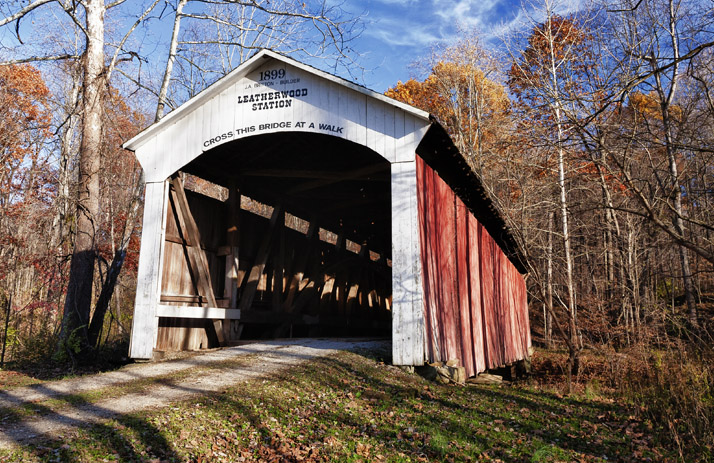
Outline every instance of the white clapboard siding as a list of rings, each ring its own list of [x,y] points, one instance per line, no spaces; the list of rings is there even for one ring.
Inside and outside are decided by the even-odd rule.
[[[147,177],[146,199],[135,311],[130,354],[133,358],[150,358],[156,342],[159,316],[224,319],[238,317],[239,313],[216,308],[177,307],[159,304],[159,297],[167,196],[167,178],[200,155],[210,156],[213,148],[245,137],[280,132],[310,132],[339,137],[369,148],[391,163],[392,219],[393,325],[393,355],[395,364],[420,365],[425,359],[424,332],[424,317],[417,210],[415,150],[430,125],[428,114],[380,94],[277,54],[264,50],[171,113],[124,144],[125,148],[135,151]],[[280,107],[262,110],[244,98],[249,96],[279,102]],[[264,81],[260,74],[271,70],[284,70],[284,78]],[[277,95],[273,92],[300,92],[299,96]]]
[[[368,147],[392,162],[406,160],[411,156],[406,148],[416,138],[420,139],[429,123],[427,114],[379,94],[308,67],[287,58],[267,52],[262,52],[263,60],[252,59],[128,142],[123,146],[137,152],[148,182],[162,181],[203,153],[222,144],[253,135],[291,131],[304,131],[340,137]],[[272,100],[290,102],[290,107],[264,110],[253,110],[253,103],[243,102],[242,97],[301,90],[308,90],[307,96]],[[261,72],[279,68],[285,71],[284,84],[277,80],[269,87],[260,82]],[[155,150],[140,150],[154,138]],[[210,142],[225,134],[230,134],[219,141]],[[300,121],[306,123],[301,127],[296,126]]]
[[[391,174],[392,216],[392,285],[393,309],[392,329],[393,363],[397,365],[423,365],[425,357],[425,330],[419,237],[418,228],[416,170],[416,163],[413,158],[411,162],[392,163]]]
[[[142,236],[137,278],[137,285],[130,345],[130,357],[138,359],[151,359],[158,332],[158,319],[156,315],[156,311],[160,296],[160,284],[163,259],[163,249],[166,224],[166,204],[168,196],[168,182],[145,183],[145,201]]]

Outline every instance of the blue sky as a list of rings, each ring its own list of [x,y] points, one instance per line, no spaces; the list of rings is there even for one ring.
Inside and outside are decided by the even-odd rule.
[[[409,66],[412,62],[428,55],[430,47],[455,43],[459,37],[459,30],[475,30],[494,46],[500,46],[500,41],[495,37],[500,30],[518,25],[524,15],[519,0],[327,0],[335,4],[340,4],[350,14],[363,16],[364,30],[360,38],[354,43],[354,47],[361,56],[359,62],[366,70],[364,77],[357,82],[381,93],[399,81],[405,81],[417,72]],[[142,53],[150,55],[154,53],[163,54],[165,47],[159,44],[170,37],[172,21],[170,14],[165,19],[152,21],[149,31],[136,32],[132,40],[143,42]],[[0,45],[13,47],[17,45],[12,26],[0,29]],[[20,24],[24,40],[35,38],[35,21],[25,20]],[[119,31],[136,19],[129,11],[124,18],[126,25],[120,26]],[[146,4],[149,0],[134,0],[136,7]],[[561,0],[566,4],[577,4],[579,0]],[[51,15],[52,9],[42,7],[42,12]],[[161,68],[163,58],[156,61]],[[324,68],[318,60],[314,65]]]
[[[382,92],[400,81],[404,81],[413,76],[414,72],[409,66],[412,62],[428,54],[429,48],[436,44],[447,44],[457,42],[459,29],[475,30],[496,47],[500,43],[496,37],[500,29],[513,27],[519,23],[522,12],[519,0],[349,0],[344,5],[345,9],[356,14],[364,12],[366,21],[364,33],[354,47],[362,54],[361,64],[368,70],[363,81],[371,89]]]

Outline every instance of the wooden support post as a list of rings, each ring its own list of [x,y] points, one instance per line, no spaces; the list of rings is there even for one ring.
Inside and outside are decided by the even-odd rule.
[[[363,243],[361,246],[359,256],[361,261],[359,266],[352,271],[348,283],[348,289],[345,304],[345,315],[350,316],[356,303],[359,304],[358,295],[360,288],[360,284],[363,278],[363,274],[367,271],[369,263],[369,256],[367,244]]]
[[[143,230],[141,240],[141,251],[138,268],[136,296],[132,326],[129,354],[131,358],[140,359],[151,359],[157,338],[158,328],[157,306],[159,302],[167,212],[167,198],[168,182],[147,182],[145,186],[145,201],[143,223]]]
[[[337,289],[339,285],[337,280],[339,272],[336,271],[334,277],[328,279],[325,283],[322,290],[320,300],[320,314],[331,314],[331,303],[337,299]],[[339,261],[343,248],[344,250],[345,240],[344,231],[340,229],[335,246],[334,261]]]
[[[278,234],[279,238],[278,251],[275,257],[275,263],[273,271],[272,298],[272,311],[279,312],[283,310],[282,297],[284,289],[284,272],[286,244],[285,243],[285,229],[286,231],[284,213],[276,226],[280,228]]]
[[[210,276],[210,271],[207,258],[201,246],[201,240],[199,230],[194,218],[190,210],[181,177],[178,175],[173,177],[171,181],[172,189],[171,193],[176,207],[176,212],[179,219],[179,226],[182,230],[181,233],[187,240],[187,254],[189,259],[189,263],[196,278],[198,294],[205,298],[209,307],[217,307]],[[213,320],[212,325],[219,343],[224,346],[225,342],[221,320]]]
[[[229,249],[229,253],[226,257],[226,268],[224,296],[230,299],[229,308],[234,309],[237,307],[237,294],[238,288],[237,281],[239,273],[239,253],[240,231],[240,214],[241,194],[235,183],[231,182],[227,204],[227,241]]]
[[[228,308],[236,310],[237,306],[240,269],[239,271],[239,262],[241,199],[241,193],[235,181],[231,181],[229,188],[229,195],[226,205],[227,227],[226,234],[226,238],[228,246],[228,253],[225,258],[225,266],[224,297],[229,300]],[[243,325],[237,320],[229,320],[224,323],[223,329],[226,340],[239,340]]]
[[[287,312],[293,312],[293,302],[304,277],[310,257],[314,257],[312,255],[315,244],[319,235],[318,230],[317,221],[313,219],[310,223],[306,237],[307,245],[300,256],[300,259],[293,268],[293,271],[286,298],[284,304],[284,310]]]
[[[251,306],[262,274],[268,259],[271,244],[275,230],[281,218],[284,224],[284,217],[282,205],[276,205],[270,219],[268,232],[264,237],[259,248],[254,261],[247,278],[244,283],[244,287],[237,307],[242,311],[249,310]]]
[[[425,359],[425,326],[421,276],[417,197],[416,168],[415,157],[412,150],[404,147],[405,162],[392,163],[391,181],[392,215],[392,292],[393,296],[392,325],[392,360],[395,365],[422,365]]]

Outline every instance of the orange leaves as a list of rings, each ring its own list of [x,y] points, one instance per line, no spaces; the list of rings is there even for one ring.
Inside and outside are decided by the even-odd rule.
[[[403,83],[400,80],[395,87],[388,89],[385,93],[386,96],[390,97],[421,109],[435,115],[445,106],[445,102],[442,96],[438,92],[431,77],[422,82],[411,79]]]
[[[34,151],[38,150],[37,144],[51,135],[49,129],[50,113],[46,106],[46,102],[49,92],[38,70],[29,65],[0,66],[0,163],[4,169],[11,168],[7,163],[15,165]]]

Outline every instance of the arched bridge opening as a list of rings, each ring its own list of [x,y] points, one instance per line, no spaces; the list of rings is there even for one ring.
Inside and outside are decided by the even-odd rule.
[[[282,132],[247,137],[214,147],[184,166],[169,181],[158,312],[159,324],[156,350],[196,349],[254,339],[314,336],[390,336],[392,332],[391,208],[390,163],[373,150],[342,138],[318,133]]]

